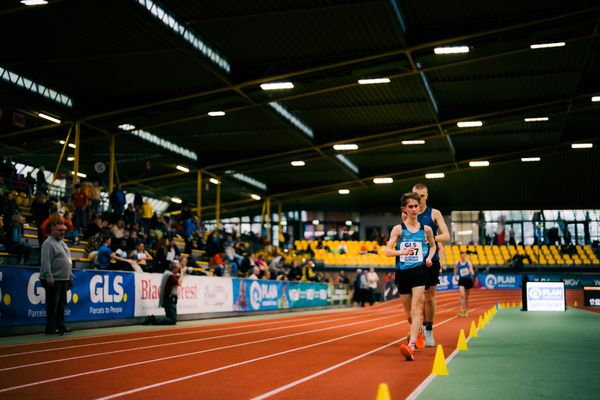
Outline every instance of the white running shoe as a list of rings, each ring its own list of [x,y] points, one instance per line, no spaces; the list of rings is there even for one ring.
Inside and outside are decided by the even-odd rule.
[[[425,330],[425,347],[434,347],[435,345],[435,341],[432,330]]]

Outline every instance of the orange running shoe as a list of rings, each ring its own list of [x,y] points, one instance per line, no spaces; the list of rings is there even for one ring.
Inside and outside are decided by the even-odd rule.
[[[416,339],[415,345],[417,349],[424,349],[425,347],[425,340],[424,333],[421,331],[420,330]]]
[[[409,346],[405,344],[401,344],[400,349],[401,354],[404,356],[407,361],[414,361],[414,358],[413,351]]]

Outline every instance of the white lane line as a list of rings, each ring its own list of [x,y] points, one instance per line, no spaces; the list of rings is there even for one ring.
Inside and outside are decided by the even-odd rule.
[[[109,371],[152,363],[167,360],[195,355],[221,350],[244,346],[297,336],[329,330],[366,323],[368,323],[384,319],[390,318],[390,316],[386,316],[373,319],[360,321],[336,326],[295,333],[281,336],[224,346],[168,356],[132,363],[114,366],[96,370],[88,371],[80,373],[38,381],[11,387],[0,389],[0,393],[58,381]],[[308,348],[305,346],[297,349]],[[328,341],[321,343],[327,343]],[[199,376],[205,373],[201,373]]]
[[[263,394],[262,394],[251,399],[252,400],[262,400],[277,394],[306,382],[320,376],[351,363],[362,358],[363,358],[399,343],[406,339],[406,336],[382,346],[349,359],[307,376]],[[436,324],[436,326],[442,325],[458,317],[452,317]]]
[[[149,385],[99,398],[96,400],[107,400],[119,397],[174,383],[190,379],[239,366],[244,365],[290,353],[310,348],[355,336],[407,323],[406,321],[402,321],[370,329],[363,331],[357,332],[340,337],[303,346],[263,356],[248,360],[201,372]]]
[[[193,343],[217,339],[247,335],[251,334],[268,332],[285,329],[290,329],[319,324],[323,324],[355,318],[360,318],[363,316],[356,316],[318,321],[313,321],[302,324],[282,326],[273,328],[262,329],[251,331],[247,331],[235,333],[189,340],[165,343],[129,348],[102,352],[86,354],[82,355],[49,360],[20,365],[9,367],[1,368],[0,372],[44,365],[61,362],[64,362],[87,358],[121,353],[177,345]],[[386,318],[395,315],[394,308],[387,311],[381,311],[376,314],[386,314]]]
[[[67,349],[83,348],[108,344],[123,343],[133,341],[138,341],[146,339],[152,339],[188,335],[203,334],[201,333],[261,326],[278,324],[315,319],[322,319],[325,315],[318,315],[316,316],[307,316],[306,318],[300,317],[289,319],[253,324],[230,326],[218,328],[180,332],[157,335],[107,341],[68,346],[56,347],[45,349],[27,351],[0,355],[0,358],[15,357],[19,357],[23,355],[34,354],[55,351],[61,351]],[[394,303],[385,309],[381,308],[369,314],[382,313],[389,309],[393,309],[397,306]],[[359,316],[364,309],[360,309],[343,318],[349,318]],[[47,343],[58,343],[55,341],[46,341],[42,342],[37,342],[34,344]],[[136,332],[127,332],[127,334],[133,334],[141,332],[149,332],[145,330]],[[94,338],[91,336],[87,336],[85,339]],[[74,340],[83,339],[83,338],[73,338]],[[237,324],[241,324],[241,322],[234,322]]]

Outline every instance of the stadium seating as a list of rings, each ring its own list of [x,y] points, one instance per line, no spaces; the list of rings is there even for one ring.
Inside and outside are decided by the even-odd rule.
[[[598,266],[600,262],[590,245],[575,245],[575,254],[562,253],[560,246],[538,245],[499,246],[495,245],[445,245],[444,250],[447,265],[455,265],[460,258],[461,251],[468,251],[470,261],[477,267],[512,267],[512,260],[515,255],[526,256],[523,260],[523,265],[558,266],[568,267],[573,266]],[[306,251],[310,248],[314,252],[315,258],[323,261],[325,266],[375,266],[390,267],[394,265],[395,261],[394,257],[386,257],[381,248],[375,241],[337,241],[323,240],[323,249],[317,249],[317,241],[297,240],[294,242],[296,251]],[[364,247],[370,250],[377,246],[377,254],[360,254],[360,249]],[[340,254],[338,250],[344,242],[348,251],[344,254]]]

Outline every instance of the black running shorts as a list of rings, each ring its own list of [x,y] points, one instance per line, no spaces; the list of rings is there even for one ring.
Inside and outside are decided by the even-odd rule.
[[[424,286],[426,285],[427,277],[427,268],[424,264],[420,266],[403,270],[396,270],[395,281],[400,294],[412,294],[412,287]]]

